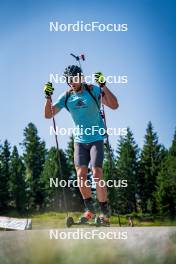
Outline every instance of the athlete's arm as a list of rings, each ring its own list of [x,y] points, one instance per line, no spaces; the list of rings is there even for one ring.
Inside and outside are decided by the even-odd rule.
[[[112,109],[117,109],[119,106],[119,104],[116,96],[104,85],[102,88],[103,90],[102,103]]]
[[[56,108],[56,107],[52,105],[52,102],[50,98],[47,98],[46,101],[44,110],[44,114],[45,118],[49,119],[56,115],[57,112],[59,112],[58,108]]]

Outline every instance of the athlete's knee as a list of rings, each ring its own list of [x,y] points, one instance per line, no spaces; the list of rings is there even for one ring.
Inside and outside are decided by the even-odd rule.
[[[83,179],[87,177],[87,172],[88,170],[86,166],[79,166],[81,167],[76,167],[77,175],[78,178],[82,178]]]
[[[103,174],[102,169],[103,168],[97,167],[93,167],[93,169],[92,167],[93,177],[98,179],[99,181],[101,179]]]

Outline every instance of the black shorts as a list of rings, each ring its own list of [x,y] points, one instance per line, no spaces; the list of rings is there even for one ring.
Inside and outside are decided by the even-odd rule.
[[[102,168],[103,161],[104,157],[104,142],[102,139],[101,141],[97,141],[90,143],[79,143],[75,142],[74,145],[74,160],[75,166],[87,166],[87,168],[90,162],[91,167],[98,167]]]

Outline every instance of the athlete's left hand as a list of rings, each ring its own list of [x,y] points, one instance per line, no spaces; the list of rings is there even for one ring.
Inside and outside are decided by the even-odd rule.
[[[106,79],[104,75],[100,72],[97,72],[93,75],[95,76],[95,80],[98,84],[101,88],[102,87],[105,86],[106,82]]]

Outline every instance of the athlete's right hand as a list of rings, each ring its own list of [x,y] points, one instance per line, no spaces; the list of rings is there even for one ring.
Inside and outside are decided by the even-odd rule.
[[[54,89],[54,87],[53,89],[52,84],[53,83],[49,82],[45,84],[44,87],[44,91],[45,95],[48,99],[49,96],[50,98],[53,93]]]

